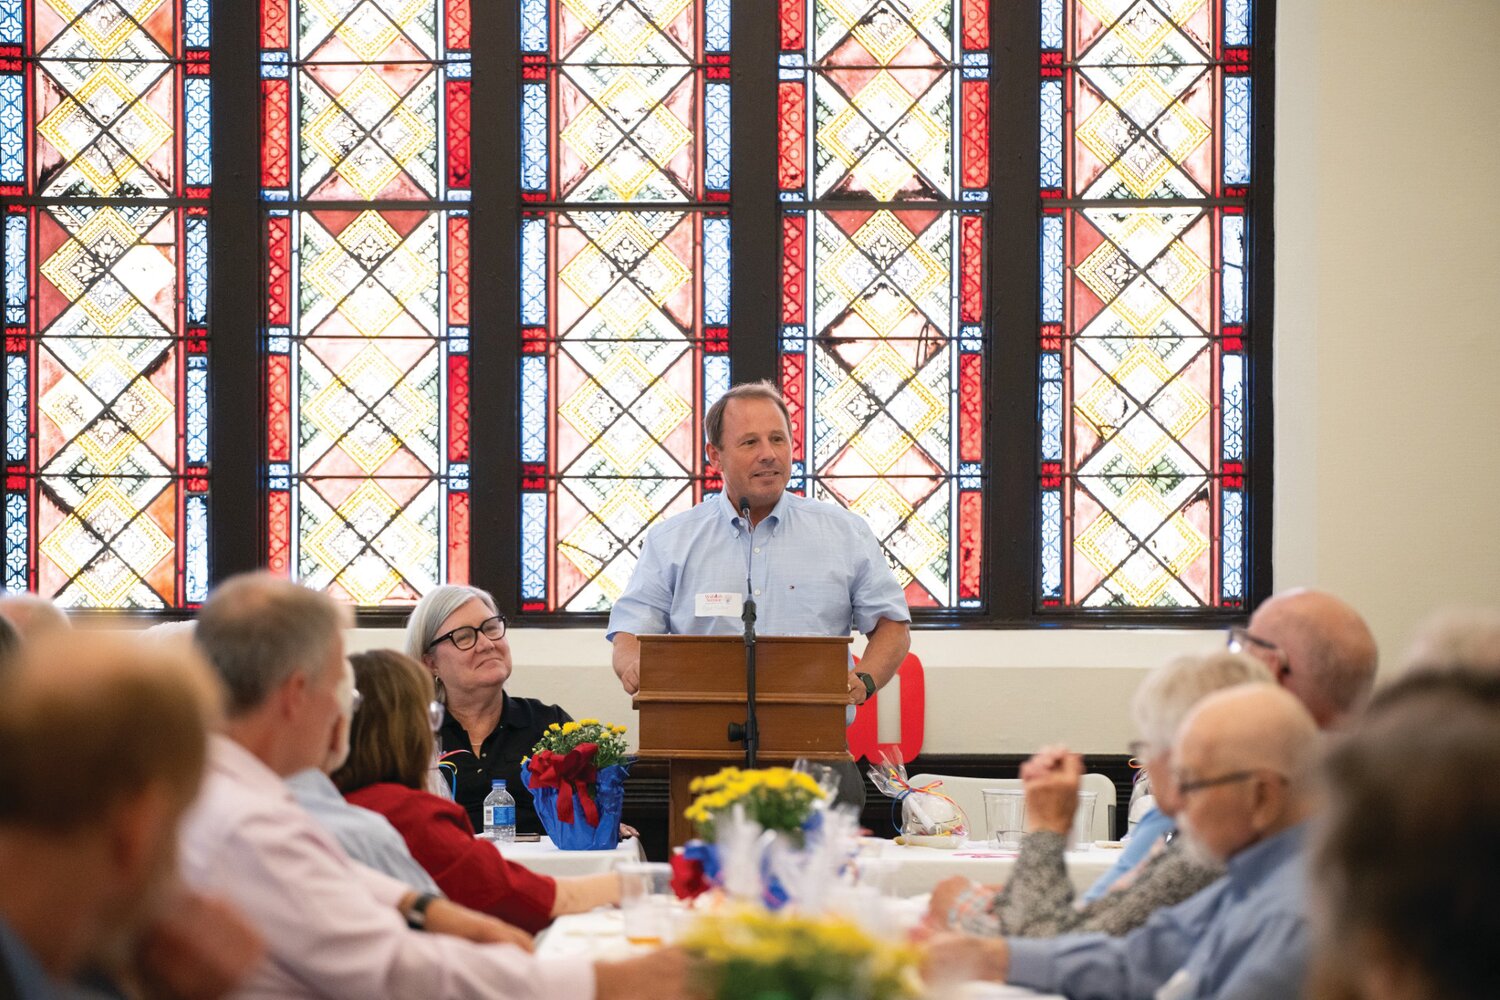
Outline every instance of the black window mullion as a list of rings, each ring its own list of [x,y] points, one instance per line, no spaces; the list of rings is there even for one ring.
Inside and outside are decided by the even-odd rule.
[[[780,218],[777,171],[777,68],[779,52],[779,22],[770,6],[751,15],[751,3],[737,3],[733,27],[731,112],[731,327],[730,344],[733,383],[762,379],[779,380],[780,258]]]
[[[1249,358],[1246,403],[1250,408],[1246,423],[1247,490],[1246,614],[1273,592],[1272,541],[1274,448],[1272,375],[1273,369],[1274,252],[1273,228],[1275,68],[1276,0],[1257,0],[1252,9],[1252,182],[1247,210],[1248,229],[1247,307]]]

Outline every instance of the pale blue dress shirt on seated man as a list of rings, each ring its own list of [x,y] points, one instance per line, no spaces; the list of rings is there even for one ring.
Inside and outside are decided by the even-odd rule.
[[[1116,998],[1122,1000],[1285,1000],[1301,996],[1308,967],[1310,942],[1305,913],[1306,865],[1303,855],[1305,824],[1284,831],[1238,853],[1228,861],[1226,876],[1184,902],[1157,912],[1146,924],[1121,938],[1098,934],[1070,935],[1052,939],[1010,939],[1007,982],[1048,993],[1062,993],[1071,998]]]
[[[1102,898],[1117,881],[1146,859],[1152,847],[1165,834],[1176,829],[1175,820],[1153,806],[1139,821],[1127,840],[1119,858],[1111,868],[1098,878],[1083,895],[1082,900],[1087,903]]]
[[[319,826],[334,837],[351,859],[400,880],[416,891],[439,896],[444,895],[430,875],[415,861],[404,839],[383,815],[347,802],[329,777],[313,767],[284,779],[293,797]]]

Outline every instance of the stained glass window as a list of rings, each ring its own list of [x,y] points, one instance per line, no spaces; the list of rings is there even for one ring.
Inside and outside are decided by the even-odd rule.
[[[603,611],[623,591],[648,528],[657,519],[689,508],[705,491],[701,428],[702,411],[728,386],[730,49],[729,0],[521,0],[522,93],[521,154],[521,610],[526,611]]]
[[[1164,3],[1099,0],[1044,0],[1041,51],[1040,511],[1041,603],[1042,608],[1239,608],[1246,599],[1246,379],[1248,203],[1252,181],[1250,153],[1250,5],[1244,0],[1174,0]]]
[[[205,598],[208,582],[208,462],[207,251],[209,235],[209,32],[207,0],[0,0],[0,193],[6,197],[3,217],[6,416],[5,589],[36,591],[67,608],[190,608]]]
[[[983,387],[985,376],[990,104],[988,0],[922,0],[785,0],[779,5],[778,176],[781,204],[781,382],[794,414],[794,488],[858,511],[872,524],[913,608],[978,608],[985,598],[981,572],[984,462]]]
[[[470,0],[263,0],[261,7],[261,179],[265,250],[263,379],[269,408],[266,439],[268,564],[274,569],[361,606],[412,603],[435,584],[468,579],[469,474]]]

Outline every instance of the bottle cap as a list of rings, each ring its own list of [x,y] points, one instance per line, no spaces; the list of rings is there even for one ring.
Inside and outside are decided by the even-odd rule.
[[[506,779],[492,779],[492,789],[505,788],[506,786]]]

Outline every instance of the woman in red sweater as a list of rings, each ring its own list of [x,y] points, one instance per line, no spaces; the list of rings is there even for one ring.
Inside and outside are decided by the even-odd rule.
[[[405,840],[413,856],[451,900],[492,915],[534,934],[549,925],[554,917],[620,902],[620,881],[617,873],[555,878],[539,875],[506,860],[493,842],[477,838],[464,807],[424,790],[434,748],[433,725],[434,686],[430,675],[410,658],[388,649],[350,655],[361,700],[351,726],[349,759],[331,778],[349,802],[385,815]]]

